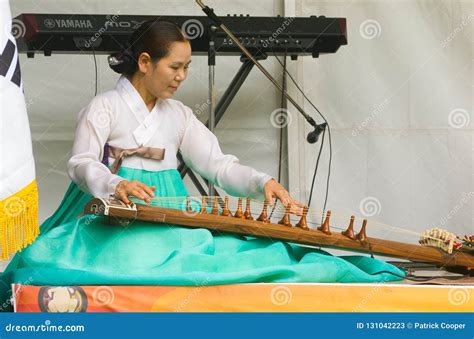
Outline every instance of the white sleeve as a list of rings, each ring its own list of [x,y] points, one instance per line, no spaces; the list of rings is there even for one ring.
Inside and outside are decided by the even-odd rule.
[[[241,165],[235,156],[223,154],[218,143],[216,136],[197,119],[189,107],[184,106],[186,113],[186,122],[183,136],[180,148],[181,153],[185,162],[189,167],[214,184],[222,188],[229,194],[234,196],[247,197],[255,199],[263,199],[263,188],[265,183],[273,177],[263,173],[259,172],[252,168],[247,166]]]
[[[89,193],[95,197],[107,198],[115,192],[115,187],[120,181],[124,179],[116,175],[112,174],[107,166],[101,163],[104,151],[104,146],[109,136],[111,129],[111,123],[115,120],[109,104],[104,98],[96,97],[87,108],[83,109],[79,114],[79,118],[72,151],[72,156],[68,162],[68,173],[71,179],[83,190]]]

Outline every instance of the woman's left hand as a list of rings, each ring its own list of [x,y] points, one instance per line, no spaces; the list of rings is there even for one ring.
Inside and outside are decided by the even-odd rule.
[[[284,206],[291,204],[290,214],[302,215],[302,209],[304,206],[302,203],[292,198],[289,192],[279,183],[275,179],[271,179],[265,183],[264,188],[264,192],[265,198],[271,206],[275,203],[274,198],[279,199]]]

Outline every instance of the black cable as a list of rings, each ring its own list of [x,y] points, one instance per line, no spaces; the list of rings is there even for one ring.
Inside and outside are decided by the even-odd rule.
[[[326,209],[326,208],[329,192],[330,179],[332,160],[332,142],[331,131],[328,124],[328,130],[329,148],[329,152],[328,171],[326,185],[325,199],[324,202],[323,211],[327,210]]]
[[[290,78],[299,91],[304,97],[311,105],[317,112],[323,120],[323,121],[329,125],[328,121],[327,120],[317,107],[311,102],[306,95],[302,90],[289,72],[285,69],[285,72]],[[274,55],[277,60],[280,64],[282,66],[283,66],[282,62],[279,59],[276,54],[276,53],[273,52]]]
[[[312,196],[314,188],[315,181],[317,174],[320,158],[322,151],[324,143],[325,138],[325,134],[326,130],[324,130],[323,133],[321,140],[321,143],[318,155],[316,160],[315,169],[313,175],[313,177],[310,192],[308,203],[308,206],[312,205],[311,204]],[[324,217],[324,212],[323,215]]]
[[[323,115],[315,105],[309,99],[296,82],[291,75],[292,74],[287,73],[297,89],[298,89],[303,96],[308,102],[318,113],[321,117],[327,124],[329,147],[329,153],[328,172],[326,186],[325,201],[324,199],[323,214],[325,213],[328,198],[329,190],[330,178],[332,159],[332,138],[330,126],[329,124]]]
[[[289,77],[295,86],[298,90],[308,102],[317,112],[323,120],[327,125],[329,144],[329,154],[328,171],[326,184],[326,188],[324,204],[323,209],[323,216],[326,209],[329,192],[330,180],[331,169],[332,159],[332,139],[331,130],[328,122],[324,116],[316,106],[312,102],[303,91],[297,83],[289,72],[285,68],[284,71]],[[278,62],[283,66],[283,65],[275,53],[273,53]],[[310,198],[313,190],[313,186],[310,193]],[[310,206],[309,202],[307,206]],[[324,135],[322,139],[324,140]]]
[[[94,62],[95,68],[95,89],[94,98],[97,94],[98,90],[98,73],[97,62],[96,57],[95,50],[92,44],[91,44],[93,55]]]

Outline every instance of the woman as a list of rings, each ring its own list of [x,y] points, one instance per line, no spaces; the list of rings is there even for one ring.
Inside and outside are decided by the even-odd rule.
[[[267,175],[240,164],[234,156],[222,154],[215,136],[195,117],[189,108],[171,98],[186,78],[191,56],[190,45],[178,27],[168,22],[150,21],[143,24],[131,37],[131,46],[127,52],[115,57],[113,69],[123,74],[114,90],[98,95],[80,115],[68,171],[73,181],[57,211],[41,227],[41,236],[25,250],[15,256],[2,278],[5,284],[12,282],[40,285],[120,284],[153,285],[192,285],[255,282],[317,282],[386,281],[399,279],[394,275],[376,272],[387,271],[403,276],[402,271],[386,263],[366,257],[334,257],[322,251],[295,246],[281,242],[225,235],[214,235],[206,229],[189,229],[175,226],[161,227],[148,223],[136,221],[127,227],[108,225],[102,217],[86,216],[78,217],[87,201],[93,196],[108,197],[112,194],[127,203],[133,198],[150,203],[154,197],[176,197],[188,195],[178,172],[176,154],[179,149],[188,166],[232,195],[271,199],[276,196],[283,204],[299,205],[280,184]],[[109,166],[102,163],[105,144],[105,159],[115,162]],[[7,297],[7,290],[2,288],[3,297]]]
[[[262,198],[261,193],[265,193],[266,198],[278,197],[284,204],[291,203],[296,206],[300,206],[282,186],[269,176],[239,164],[235,156],[223,155],[215,137],[194,115],[191,110],[180,102],[170,99],[187,76],[188,68],[191,61],[191,46],[178,27],[168,22],[147,22],[132,35],[132,51],[121,55],[121,65],[115,69],[124,75],[118,82],[116,90],[99,95],[81,115],[73,149],[73,155],[68,164],[69,174],[74,181],[96,197],[109,197],[112,193],[125,202],[129,202],[130,195],[149,203],[155,188],[138,181],[125,180],[120,176],[111,174],[109,168],[99,162],[106,141],[114,150],[133,149],[141,146],[165,149],[164,159],[146,159],[138,157],[131,157],[123,160],[122,166],[153,171],[173,170],[177,168],[176,154],[179,148],[186,163],[200,174],[217,185],[226,189],[229,194]]]

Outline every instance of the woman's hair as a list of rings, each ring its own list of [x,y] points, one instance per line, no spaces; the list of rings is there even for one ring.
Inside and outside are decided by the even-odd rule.
[[[184,42],[189,41],[178,26],[172,22],[154,19],[144,22],[141,26],[134,31],[131,36],[127,47],[124,51],[113,54],[109,56],[109,66],[116,72],[127,76],[131,76],[138,70],[138,59],[141,54],[145,52],[149,54],[153,61],[155,62],[164,57],[168,54],[170,45],[175,42]]]

